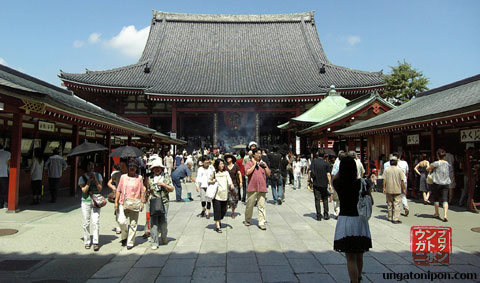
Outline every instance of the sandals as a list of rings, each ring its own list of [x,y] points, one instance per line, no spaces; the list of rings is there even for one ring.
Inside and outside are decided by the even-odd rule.
[[[215,231],[218,233],[222,233],[222,230],[219,228],[215,228]]]
[[[85,249],[90,249],[91,247],[91,245],[90,244],[86,244],[85,247]]]
[[[440,216],[438,215],[433,215],[433,218],[440,220],[441,220]]]
[[[99,246],[100,245],[97,244],[93,245],[94,251],[99,251]]]
[[[444,217],[443,222],[448,222],[448,220],[449,219],[445,218]]]
[[[247,226],[247,227],[251,225],[249,222],[244,222],[244,225]]]

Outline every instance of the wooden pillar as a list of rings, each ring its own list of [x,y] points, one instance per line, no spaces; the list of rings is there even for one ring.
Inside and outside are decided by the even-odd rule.
[[[111,158],[109,157],[111,150],[111,132],[109,131],[106,132],[106,137],[107,141],[106,142],[106,146],[108,149],[109,150],[105,152],[105,173],[104,180],[108,181],[108,180],[110,176],[112,164],[111,163]],[[104,182],[105,184],[107,183],[105,182]]]
[[[260,128],[259,124],[260,122],[259,114],[257,111],[255,114],[255,140],[261,147],[260,142],[260,131],[259,127]]]
[[[348,151],[355,151],[355,139],[353,137],[349,137],[351,138],[348,138],[347,143],[348,147]]]
[[[18,210],[19,190],[20,172],[21,151],[22,129],[23,113],[13,113],[13,122],[11,140],[11,154],[9,174],[8,203],[8,212],[14,212]]]
[[[130,146],[131,146],[132,142],[132,136],[130,135],[128,135],[127,145]]]
[[[365,147],[363,136],[360,136],[360,162],[361,160],[362,164],[364,164],[365,158],[364,145]],[[366,166],[367,170],[371,169],[368,167],[369,162],[367,162],[367,168]]]
[[[431,154],[431,159],[432,163],[434,161],[436,156],[435,153],[435,140],[436,136],[435,131],[435,127],[432,126],[430,130],[430,136]]]
[[[70,175],[70,195],[74,197],[77,189],[78,171],[78,156],[76,156],[71,158],[71,163],[70,161],[71,166]],[[72,130],[72,148],[73,148],[79,145],[79,128],[77,125],[73,125]]]
[[[172,111],[171,109],[172,114],[171,131],[171,132],[176,133],[177,133],[177,109],[176,104],[174,101],[172,105]]]
[[[216,113],[213,113],[213,146],[216,147],[218,146],[218,113],[214,112]]]

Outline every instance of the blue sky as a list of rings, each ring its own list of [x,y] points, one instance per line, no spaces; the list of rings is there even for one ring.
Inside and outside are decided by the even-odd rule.
[[[48,0],[14,1],[2,0],[0,12],[0,63],[57,85],[61,83],[57,76],[60,69],[72,73],[84,72],[86,68],[90,70],[100,70],[118,67],[136,62],[144,44],[152,16],[152,10],[187,13],[260,14],[292,13],[316,10],[315,18],[321,42],[330,61],[335,64],[359,70],[391,72],[389,67],[404,59],[430,79],[429,89],[479,74],[480,56],[480,0],[405,0],[399,1],[375,0],[331,0],[301,1],[246,0],[238,1],[215,0],[209,1],[196,0],[154,1],[93,0],[71,1]]]

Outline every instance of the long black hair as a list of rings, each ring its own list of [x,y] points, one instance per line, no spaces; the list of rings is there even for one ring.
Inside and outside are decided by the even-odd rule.
[[[350,156],[346,156],[340,161],[339,172],[339,181],[342,185],[343,186],[348,186],[356,182],[357,178],[357,168],[355,160],[351,157]]]
[[[224,164],[223,171],[226,171],[226,162],[222,159],[216,159],[214,163],[215,172],[219,172],[219,168],[220,162],[223,162]]]
[[[41,148],[38,147],[34,149],[34,156],[40,164],[42,162],[43,158],[43,153],[41,149]]]

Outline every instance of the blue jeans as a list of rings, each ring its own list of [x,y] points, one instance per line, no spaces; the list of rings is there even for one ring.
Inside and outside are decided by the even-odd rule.
[[[174,186],[176,194],[176,200],[179,201],[183,198],[181,196],[182,194],[182,187],[180,179],[176,179],[172,178],[172,182]]]
[[[301,176],[299,176],[295,175],[294,180],[294,188],[299,189],[301,189]]]
[[[158,246],[159,244],[159,233],[161,233],[161,237],[163,238],[167,238],[168,229],[167,228],[167,216],[169,204],[165,203],[164,205],[165,209],[165,214],[154,215],[150,215],[151,237],[152,246]]]
[[[276,201],[279,199],[282,199],[283,193],[283,180],[281,175],[279,174],[281,173],[272,173],[270,180],[270,184],[272,189],[273,200]]]

